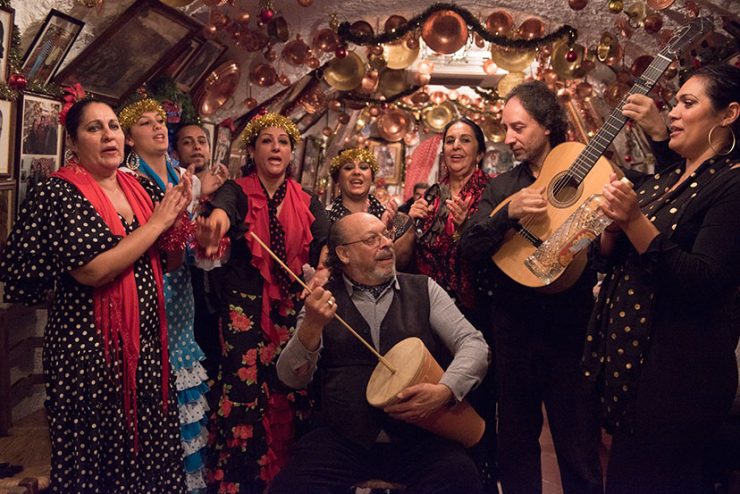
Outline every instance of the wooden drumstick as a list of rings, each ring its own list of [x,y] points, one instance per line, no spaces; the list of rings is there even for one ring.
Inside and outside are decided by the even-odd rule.
[[[396,369],[366,341],[342,318],[337,314],[335,312],[334,317],[335,318],[372,353],[376,356],[379,360],[391,373],[395,373]],[[250,232],[250,234],[270,255],[276,262],[300,284],[304,289],[312,294],[312,290],[277,256],[254,232]]]

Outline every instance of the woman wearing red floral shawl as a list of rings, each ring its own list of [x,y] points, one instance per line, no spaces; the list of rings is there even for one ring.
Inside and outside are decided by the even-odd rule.
[[[161,260],[156,241],[176,220],[190,201],[190,180],[162,194],[117,169],[123,158],[123,133],[113,110],[106,104],[85,99],[69,107],[65,123],[71,153],[64,167],[31,191],[0,260],[0,280],[6,283],[5,301],[32,303],[45,302],[48,290],[55,290],[44,338],[44,371],[52,452],[51,492],[154,492],[185,493],[177,411],[167,355],[167,327],[164,315]]]
[[[458,245],[461,230],[467,219],[476,211],[480,197],[489,180],[480,167],[485,151],[485,138],[479,126],[465,117],[449,122],[444,131],[442,158],[448,173],[439,184],[440,193],[430,204],[422,197],[410,207],[409,215],[416,220],[421,220],[421,226],[417,232],[416,256],[418,272],[428,275],[443,287],[456,301],[458,305],[467,315],[474,305],[474,291],[467,268],[460,259]]]
[[[254,231],[296,274],[307,264],[317,267],[327,237],[329,224],[324,208],[318,199],[289,177],[288,171],[293,147],[300,141],[300,133],[292,121],[280,115],[267,113],[252,120],[244,131],[243,140],[253,159],[245,177],[225,183],[209,202],[210,215],[199,222],[198,241],[207,256],[221,252],[224,238],[230,240],[230,255],[219,275],[215,289],[220,298],[220,331],[222,347],[219,375],[215,388],[219,401],[209,426],[211,450],[207,462],[209,488],[227,493],[261,493],[286,460],[288,446],[307,417],[309,404],[305,393],[284,387],[278,380],[275,365],[279,353],[295,329],[295,320],[300,307],[300,288],[249,234]],[[327,275],[327,270],[319,268],[316,278]]]

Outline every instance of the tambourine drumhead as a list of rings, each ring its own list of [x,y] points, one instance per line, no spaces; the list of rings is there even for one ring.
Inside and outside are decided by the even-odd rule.
[[[430,382],[437,383],[442,374],[441,369],[426,348],[423,342],[417,338],[407,338],[397,344],[386,353],[385,358],[397,371],[393,374],[381,362],[377,365],[368,383],[366,390],[366,396],[369,403],[378,408],[383,408],[396,401],[396,395],[409,386],[423,382]],[[436,366],[439,371],[436,381],[426,381],[422,379],[428,375],[430,366]]]

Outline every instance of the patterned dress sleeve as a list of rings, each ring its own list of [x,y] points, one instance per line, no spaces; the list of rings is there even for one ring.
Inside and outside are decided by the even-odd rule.
[[[313,266],[317,266],[322,247],[325,245],[328,239],[329,228],[331,224],[325,208],[317,195],[303,189],[311,195],[311,200],[309,208],[315,219],[311,227],[311,231],[313,238],[310,248],[309,257],[309,263]]]
[[[45,301],[47,291],[53,288],[60,277],[85,265],[101,253],[113,247],[120,241],[120,237],[113,235],[93,207],[74,186],[60,179],[52,178],[32,192],[24,204],[5,248],[0,256],[0,281],[5,282],[4,301],[34,304]]]

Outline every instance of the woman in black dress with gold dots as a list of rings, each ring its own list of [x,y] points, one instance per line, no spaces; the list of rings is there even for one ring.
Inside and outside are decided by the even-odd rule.
[[[584,359],[586,376],[601,383],[605,428],[614,435],[606,482],[606,493],[692,493],[700,491],[702,448],[707,437],[728,413],[737,384],[737,369],[733,352],[738,340],[731,321],[738,302],[737,288],[740,283],[740,153],[736,144],[739,127],[740,68],[729,66],[700,68],[687,80],[676,95],[677,104],[670,113],[670,148],[684,158],[673,167],[661,170],[635,190],[613,178],[604,189],[604,211],[614,222],[600,238],[600,253],[611,265],[598,298],[587,337]]]

